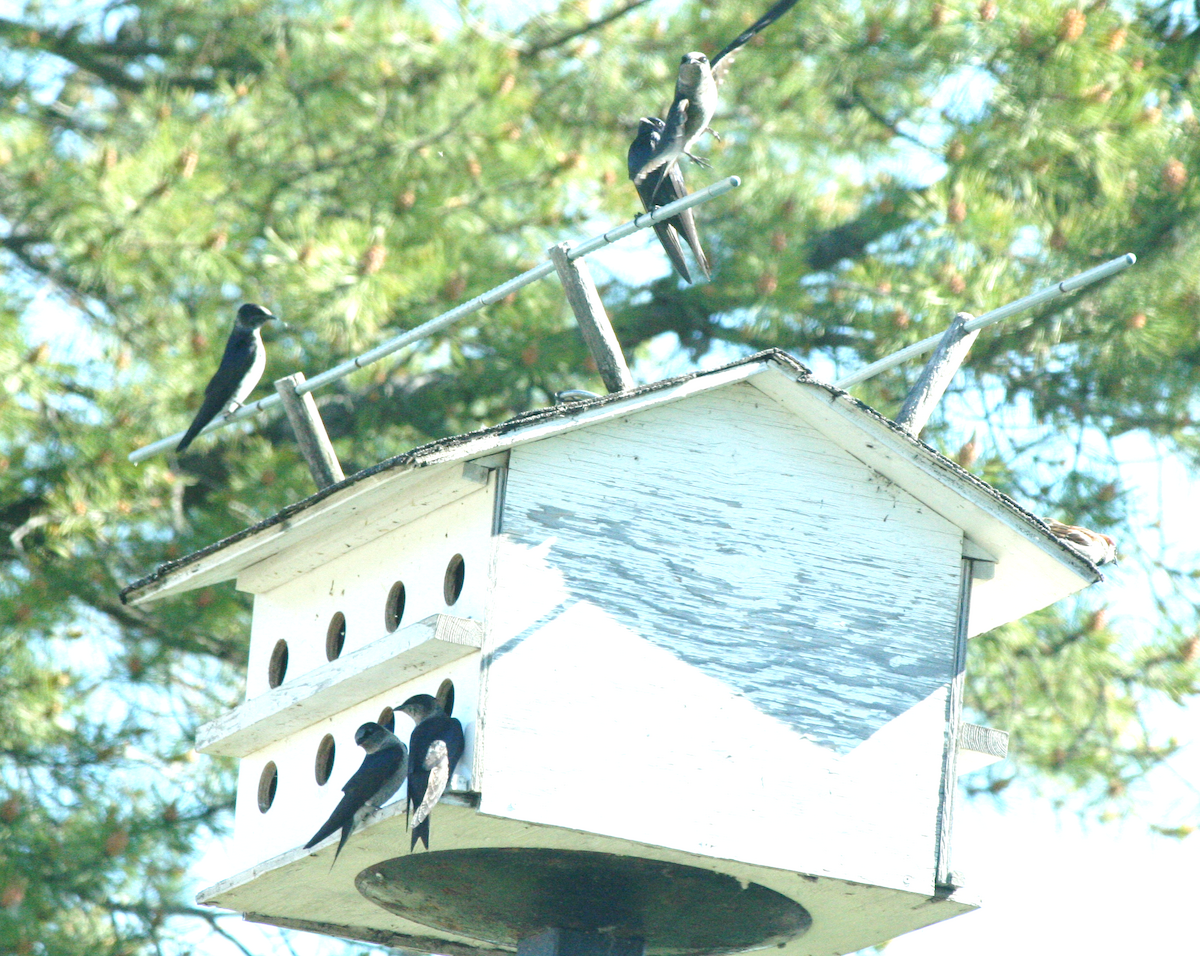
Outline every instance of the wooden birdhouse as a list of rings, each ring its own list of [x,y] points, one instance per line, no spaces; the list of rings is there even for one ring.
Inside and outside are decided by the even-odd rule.
[[[545,929],[608,934],[662,954],[726,953],[777,944],[785,955],[846,953],[974,908],[949,866],[950,823],[956,771],[1003,754],[1003,734],[963,724],[960,709],[966,638],[1046,606],[1100,579],[1098,571],[1021,507],[780,352],[766,352],[720,369],[530,413],[494,428],[435,442],[357,474],[228,539],[162,568],[123,592],[129,604],[158,600],[230,579],[254,597],[245,703],[200,730],[197,749],[240,760],[234,842],[241,859],[199,899],[266,923],[452,955],[510,952]],[[449,677],[468,744],[449,793],[432,815],[431,852],[410,853],[402,793],[356,830],[331,870],[335,841],[300,849],[337,803],[342,785],[363,759],[353,732],[414,693],[432,693]]]

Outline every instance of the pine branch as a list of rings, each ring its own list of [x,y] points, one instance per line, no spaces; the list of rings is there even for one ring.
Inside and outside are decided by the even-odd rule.
[[[527,45],[520,53],[521,59],[530,59],[603,27],[617,20],[636,9],[647,4],[651,0],[630,0],[602,17],[543,41]]]

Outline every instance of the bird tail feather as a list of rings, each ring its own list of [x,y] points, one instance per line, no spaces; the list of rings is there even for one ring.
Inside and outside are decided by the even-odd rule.
[[[427,852],[429,848],[429,841],[430,821],[427,816],[424,820],[414,826],[411,833],[410,852],[414,850],[418,840],[422,842]]]

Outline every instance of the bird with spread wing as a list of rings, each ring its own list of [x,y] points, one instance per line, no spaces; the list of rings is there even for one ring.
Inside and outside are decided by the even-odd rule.
[[[702,165],[709,165],[690,152],[691,147],[709,127],[719,99],[717,86],[724,72],[732,62],[731,56],[753,37],[773,23],[794,6],[797,0],[780,0],[710,60],[701,52],[689,52],[683,56],[679,67],[673,102],[668,110],[664,127],[656,147],[630,176],[639,187],[657,170],[665,169],[657,188],[664,190],[663,183],[670,182],[667,174],[683,154]]]

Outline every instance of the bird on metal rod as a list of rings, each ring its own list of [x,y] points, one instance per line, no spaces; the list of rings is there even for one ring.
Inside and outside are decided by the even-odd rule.
[[[657,146],[632,176],[636,185],[640,185],[656,170],[664,167],[668,170],[678,163],[680,156],[686,155],[702,166],[710,165],[690,152],[691,147],[709,127],[719,99],[717,85],[732,62],[731,55],[757,34],[773,23],[794,6],[797,0],[780,0],[761,17],[722,49],[711,61],[702,52],[689,52],[682,57],[677,77],[674,98],[666,117],[665,126]],[[657,189],[670,179],[664,175]]]
[[[191,425],[176,448],[177,453],[185,451],[200,432],[221,412],[231,413],[241,406],[259,382],[265,369],[266,355],[260,332],[261,326],[275,317],[270,311],[259,305],[248,303],[240,307],[218,369],[205,388],[205,398]]]
[[[629,148],[627,163],[630,178],[634,183],[646,212],[682,198],[688,194],[680,167],[676,164],[654,169],[639,182],[635,178],[637,173],[658,148],[666,124],[656,117],[642,117],[639,122],[638,134]],[[683,254],[680,232],[686,240],[705,278],[711,275],[710,265],[701,245],[692,210],[688,209],[670,219],[654,224],[654,229],[668,257],[678,274],[688,283],[693,281]]]

